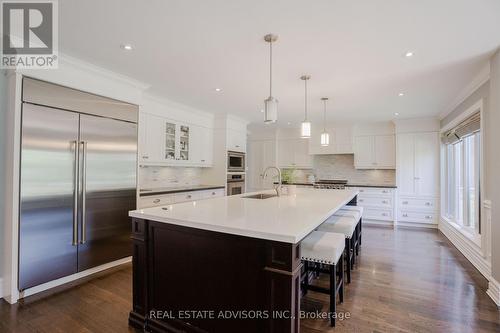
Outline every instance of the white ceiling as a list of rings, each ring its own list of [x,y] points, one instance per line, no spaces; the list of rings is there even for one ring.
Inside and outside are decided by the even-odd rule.
[[[500,0],[373,0],[358,1],[312,0],[210,0],[153,0],[149,1],[129,0],[59,0],[60,51],[67,54],[151,84],[150,92],[206,111],[236,114],[256,123],[261,123],[263,101],[268,95],[268,44],[263,41],[263,36],[271,32],[280,35],[274,47],[274,95],[280,102],[279,125],[296,124],[303,119],[303,84],[298,77],[306,72],[312,76],[309,83],[310,117],[314,122],[322,119],[321,97],[330,96],[329,117],[338,121],[391,120],[398,111],[401,118],[435,115],[443,112],[486,63],[489,56],[500,44]],[[119,48],[122,43],[130,43],[135,48],[129,52]],[[405,51],[414,51],[415,57],[404,57]],[[215,87],[222,88],[222,92],[215,92]],[[399,97],[398,92],[404,92],[405,96]]]

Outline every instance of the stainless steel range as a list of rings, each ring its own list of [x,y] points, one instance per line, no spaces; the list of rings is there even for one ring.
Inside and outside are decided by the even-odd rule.
[[[348,181],[346,180],[338,180],[332,179],[334,180],[319,180],[314,183],[314,188],[319,189],[345,189],[345,185],[346,185]]]

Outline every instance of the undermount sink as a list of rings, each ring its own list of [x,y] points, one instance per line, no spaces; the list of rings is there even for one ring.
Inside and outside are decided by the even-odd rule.
[[[265,199],[273,197],[277,197],[277,195],[275,194],[254,194],[256,195],[243,196],[242,198],[259,199]]]

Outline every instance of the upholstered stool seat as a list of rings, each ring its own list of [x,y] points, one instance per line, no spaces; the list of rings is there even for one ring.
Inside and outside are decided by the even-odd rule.
[[[352,238],[354,234],[358,220],[351,216],[347,215],[340,216],[338,215],[333,215],[322,224],[318,227],[318,231],[322,231],[332,233],[338,233],[343,234],[347,238]]]
[[[344,293],[344,272],[343,257],[345,246],[345,235],[340,233],[334,233],[319,231],[313,231],[300,244],[301,257],[304,262],[304,272],[302,276],[302,287],[305,294],[309,290],[324,293],[330,295],[330,320],[331,326],[335,326],[336,308],[337,293],[342,304]],[[308,282],[310,278],[309,271],[320,273],[325,273],[329,275],[330,279],[330,285],[329,289],[318,286],[312,285]],[[311,262],[319,265],[308,266]],[[325,265],[329,269],[322,269]]]
[[[301,243],[301,256],[302,260],[306,260],[312,262],[327,264],[329,265],[336,264],[343,253],[345,248],[344,234],[318,231],[314,231],[305,238]]]

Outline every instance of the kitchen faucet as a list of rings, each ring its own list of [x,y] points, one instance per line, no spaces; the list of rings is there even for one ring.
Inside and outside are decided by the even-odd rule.
[[[278,167],[274,166],[269,166],[264,170],[262,178],[266,178],[268,170],[270,169],[274,169],[277,170],[279,179],[278,185],[273,189],[277,192],[277,196],[280,196],[280,193],[282,185],[282,178],[281,171]]]

